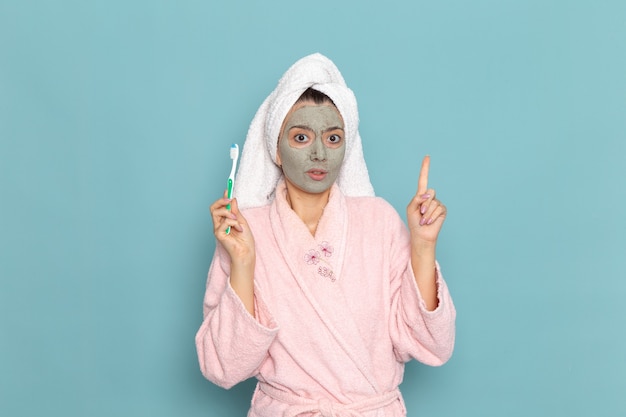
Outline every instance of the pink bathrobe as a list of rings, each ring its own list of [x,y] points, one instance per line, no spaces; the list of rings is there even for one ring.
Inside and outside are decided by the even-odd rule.
[[[404,363],[413,358],[426,364],[436,366],[445,363],[452,354],[455,334],[455,310],[446,285],[437,266],[438,306],[434,311],[427,311],[416,285],[410,262],[409,232],[395,210],[382,199],[374,197],[345,197],[334,185],[314,238],[287,202],[285,184],[280,182],[272,205],[245,210],[244,214],[254,234],[256,245],[255,290],[255,319],[249,314],[229,284],[230,259],[219,243],[209,273],[204,305],[204,320],[196,336],[197,351],[202,374],[216,384],[226,388],[253,376],[259,380],[248,417],[309,416],[405,416],[406,412],[398,387],[403,377]]]

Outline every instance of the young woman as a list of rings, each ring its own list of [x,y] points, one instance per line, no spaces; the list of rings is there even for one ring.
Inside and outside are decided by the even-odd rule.
[[[398,388],[404,373],[404,363],[413,358],[430,365],[443,365],[451,355],[454,343],[455,309],[435,258],[437,238],[447,211],[428,184],[429,157],[424,158],[416,192],[407,208],[408,230],[390,204],[374,196],[363,157],[359,133],[356,100],[333,63],[317,53],[300,60],[289,69],[255,115],[247,137],[236,182],[236,199],[219,198],[211,207],[217,247],[209,273],[204,305],[204,320],[195,338],[201,370],[208,379],[226,388],[253,376],[259,380],[248,416],[403,416],[407,414]]]

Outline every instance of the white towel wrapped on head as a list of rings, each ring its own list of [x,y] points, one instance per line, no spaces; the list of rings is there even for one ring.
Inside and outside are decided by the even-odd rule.
[[[343,119],[346,143],[345,157],[336,183],[346,196],[374,196],[374,191],[370,181],[363,155],[361,140],[358,130],[358,111],[355,96],[347,86],[341,74],[332,61],[320,54],[316,53],[303,58],[291,66],[281,78],[276,88],[265,100],[257,112],[249,128],[242,153],[239,167],[235,182],[234,195],[237,199],[241,209],[266,205],[272,201],[275,189],[282,172],[276,163],[276,153],[281,126],[288,112],[305,90],[311,88],[327,95],[334,103]]]

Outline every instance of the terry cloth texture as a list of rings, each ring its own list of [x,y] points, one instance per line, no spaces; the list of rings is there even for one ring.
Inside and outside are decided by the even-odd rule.
[[[456,310],[438,264],[436,270],[438,308],[428,311],[417,286],[411,266],[411,249],[409,232],[394,208],[379,197],[345,197],[334,184],[314,237],[289,204],[284,181],[279,181],[273,202],[269,205],[244,210],[244,214],[255,237],[256,257],[254,280],[255,315],[251,316],[229,283],[231,261],[223,246],[218,244],[209,273],[204,303],[204,319],[196,336],[196,343],[200,368],[208,379],[223,387],[230,387],[250,377],[256,377],[264,388],[255,390],[248,417],[289,416],[295,412],[310,411],[297,417],[319,416],[318,410],[324,416],[402,417],[406,415],[401,395],[386,394],[396,391],[403,378],[405,363],[413,358],[429,365],[442,365],[453,354]]]

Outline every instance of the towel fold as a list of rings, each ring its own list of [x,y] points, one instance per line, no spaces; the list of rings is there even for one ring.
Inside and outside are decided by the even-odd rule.
[[[343,163],[336,183],[346,196],[374,196],[374,191],[370,181],[363,154],[361,139],[358,130],[358,110],[355,96],[347,86],[341,74],[333,62],[323,55],[316,53],[300,59],[287,70],[280,80],[275,90],[267,97],[258,110],[249,128],[242,152],[240,164],[235,182],[234,195],[237,199],[241,209],[266,205],[273,200],[275,188],[283,173],[276,163],[276,153],[278,140],[282,123],[290,109],[304,91],[311,88],[327,95],[334,103],[343,119],[346,139],[346,151]]]

